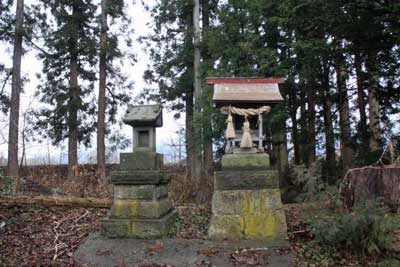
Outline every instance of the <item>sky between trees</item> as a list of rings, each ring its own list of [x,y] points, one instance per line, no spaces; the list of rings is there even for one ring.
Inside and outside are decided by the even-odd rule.
[[[136,40],[139,37],[150,33],[151,28],[146,24],[151,22],[151,16],[149,12],[145,10],[140,1],[134,5],[131,1],[127,1],[128,13],[132,20],[132,24],[134,31],[133,36],[134,42],[132,49],[137,57],[137,63],[133,65],[126,63],[123,68],[130,80],[134,81],[134,90],[131,92],[135,95],[139,94],[143,87],[148,86],[143,79],[143,74],[150,62],[148,55],[144,50],[144,45]],[[37,90],[38,82],[36,75],[41,69],[42,63],[37,57],[37,50],[31,49],[22,57],[23,70],[22,68],[22,75],[28,79],[24,86],[24,91],[21,95],[21,115],[29,108],[34,108],[39,106],[39,102],[34,95]],[[37,164],[48,163],[48,151],[51,155],[51,161],[54,165],[60,162],[66,163],[67,158],[66,141],[62,142],[64,147],[61,152],[60,146],[53,146],[50,140],[44,140],[43,143],[31,142],[27,146],[27,155],[28,163]],[[169,146],[171,140],[177,140],[178,136],[175,131],[184,124],[184,117],[177,121],[173,117],[173,113],[165,109],[164,112],[164,126],[157,129],[157,150],[163,153],[169,154],[172,152]],[[0,114],[0,160],[1,164],[6,165],[8,132],[8,115]],[[95,136],[93,139],[93,146],[88,148],[80,144],[80,151],[79,156],[82,163],[88,162],[92,163],[96,163],[96,157]],[[12,68],[12,47],[0,41],[0,54],[1,62],[8,68]],[[131,138],[132,134],[131,127],[127,125],[120,129],[127,137]],[[117,162],[119,157],[118,151],[111,159],[112,162]],[[25,0],[25,5],[29,5],[38,1],[33,0]],[[121,111],[117,118],[122,119],[123,111]],[[154,0],[148,0],[146,4],[152,4]],[[122,151],[131,151],[131,146]],[[15,10],[14,5],[11,10]],[[97,95],[97,88],[95,91]]]

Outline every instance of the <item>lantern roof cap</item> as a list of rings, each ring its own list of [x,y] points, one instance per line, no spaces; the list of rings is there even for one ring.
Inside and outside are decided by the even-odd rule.
[[[162,114],[162,106],[158,104],[153,105],[129,105],[126,113],[123,118],[123,122],[134,127],[143,126],[147,126],[160,127],[163,125]]]

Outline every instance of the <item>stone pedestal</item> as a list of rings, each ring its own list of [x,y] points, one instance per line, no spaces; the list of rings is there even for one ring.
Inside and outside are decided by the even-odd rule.
[[[210,238],[220,240],[224,239],[237,240],[250,239],[283,241],[287,239],[287,228],[286,221],[280,195],[278,171],[270,170],[270,162],[269,155],[264,153],[256,153],[250,150],[246,151],[240,150],[235,153],[224,155],[222,159],[222,171],[215,172],[214,191],[212,202],[212,216],[208,233]]]
[[[137,151],[132,153],[121,153],[121,159],[120,170],[111,173],[111,183],[114,184],[114,202],[107,219],[101,221],[101,234],[110,238],[135,238],[150,239],[163,237],[167,235],[175,220],[176,214],[168,198],[168,193],[167,189],[168,181],[168,175],[161,169],[163,165],[163,156],[153,151]]]

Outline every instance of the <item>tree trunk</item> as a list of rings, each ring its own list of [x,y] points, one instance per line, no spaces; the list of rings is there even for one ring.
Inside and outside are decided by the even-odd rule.
[[[26,138],[26,119],[27,113],[25,112],[23,116],[23,127],[21,132],[22,146],[22,153],[20,163],[20,167],[18,168],[22,168],[24,160],[25,158],[25,164],[26,162],[26,146],[25,142]]]
[[[282,122],[282,127],[281,131],[283,140],[282,141],[279,146],[279,171],[282,173],[286,173],[288,169],[289,165],[288,156],[287,145],[286,126],[285,122]]]
[[[328,183],[332,184],[334,182],[336,165],[335,154],[335,143],[333,126],[332,109],[332,104],[330,90],[329,82],[330,78],[328,66],[324,66],[323,75],[323,89],[322,87],[323,96],[322,94],[323,111],[325,138],[325,143],[326,155]]]
[[[366,103],[364,89],[365,89],[364,84],[364,79],[362,69],[362,61],[360,53],[356,51],[355,56],[354,67],[355,67],[357,86],[357,103],[359,112],[360,120],[360,126],[359,128],[361,140],[361,147],[360,151],[363,156],[368,152],[369,144],[367,126]]]
[[[105,182],[106,175],[105,156],[105,101],[106,81],[107,65],[106,67],[107,45],[107,32],[108,28],[107,21],[107,0],[102,0],[101,3],[101,21],[100,44],[100,59],[99,72],[100,70],[99,79],[99,90],[98,107],[97,146],[97,172],[100,178]]]
[[[71,56],[70,65],[70,89],[69,112],[69,119],[68,124],[69,128],[68,151],[68,178],[72,178],[76,176],[77,172],[78,157],[77,156],[78,134],[78,124],[77,117],[79,96],[78,79],[78,29],[75,21],[73,24],[73,30],[71,38],[70,49],[70,58]],[[76,16],[76,11],[77,7],[74,5],[72,17]]]
[[[366,201],[371,200],[375,201],[378,199],[389,207],[392,212],[398,212],[400,205],[399,198],[400,200],[400,192],[398,189],[400,186],[400,167],[391,166],[379,167],[367,166],[362,168],[356,168],[349,171],[344,178],[340,191],[340,195],[346,209],[352,209],[357,204],[362,203],[366,203]]]
[[[200,20],[200,11],[199,0],[194,0],[193,13],[194,39],[194,62],[193,66],[194,84],[194,98],[195,102],[194,109],[194,119],[201,117],[201,107],[200,103],[201,95],[201,81],[200,58],[201,57],[200,50]],[[201,146],[198,141],[197,143],[194,143],[195,152],[193,165],[192,176],[194,180],[194,184],[195,192],[197,192],[200,187],[202,174],[202,151]],[[202,141],[202,133],[203,129],[198,129],[194,128],[195,132],[196,140]]]
[[[308,97],[307,101],[308,101],[308,136],[307,141],[308,139],[307,150],[308,154],[307,159],[307,166],[310,166],[316,159],[316,143],[315,122],[315,90],[314,92],[313,90],[308,92]]]
[[[300,133],[298,137],[299,137],[299,162],[302,164],[307,164],[308,162],[308,153],[306,141],[308,140],[307,118],[306,105],[306,94],[305,96],[304,88],[301,88],[300,95],[300,104],[301,102],[300,109]]]
[[[207,41],[208,32],[210,24],[210,8],[208,0],[201,0],[202,24],[202,49],[201,53],[203,58],[203,64],[207,69],[211,67],[210,64],[211,57],[210,56]],[[204,172],[207,176],[207,180],[212,177],[214,160],[213,162],[213,152],[212,139],[208,133],[204,139],[204,147],[203,145],[204,153]],[[210,103],[208,107],[212,110],[211,98]],[[211,126],[211,116],[208,122]],[[207,125],[203,125],[203,127],[207,127]],[[207,104],[209,103],[204,103]]]
[[[294,162],[296,165],[300,164],[300,151],[298,137],[298,125],[296,116],[297,112],[297,103],[296,94],[295,90],[290,91],[294,93],[290,93],[289,96],[290,109],[289,111],[292,124],[292,137],[294,153]]]
[[[193,94],[189,89],[187,93],[186,94],[185,106],[186,110],[185,117],[185,123],[186,129],[185,133],[186,145],[186,172],[187,172],[186,176],[190,179],[190,183],[192,184],[192,172],[194,172],[194,167],[193,167],[195,160],[194,136],[193,117],[193,111],[194,107],[193,102]]]
[[[24,0],[18,0],[16,10],[15,35],[14,49],[13,54],[12,86],[11,98],[10,115],[9,130],[8,163],[8,176],[14,177],[15,181],[16,191],[18,191],[20,186],[19,174],[18,165],[18,141],[19,111],[20,103],[21,77],[21,60],[22,56],[23,26]]]
[[[187,88],[185,95],[185,125],[186,129],[185,134],[186,156],[186,174],[185,179],[187,179],[186,184],[194,185],[193,176],[194,172],[195,156],[195,147],[194,124],[194,117],[193,119],[194,112],[193,89],[193,82]],[[191,30],[192,25],[193,27],[193,10],[186,13],[188,23],[185,35],[185,49],[190,50],[193,48],[193,41],[192,43],[193,36]],[[185,59],[185,64],[187,71],[185,74],[188,80],[193,81],[193,68],[194,66],[193,61],[193,57],[188,55]],[[195,193],[193,186],[190,189],[190,194],[192,197]]]
[[[378,76],[376,64],[377,64],[374,53],[369,53],[368,57],[366,61],[366,67],[368,75],[368,93],[369,115],[369,127],[371,134],[369,143],[371,152],[379,151],[380,147],[381,134],[380,125],[379,111],[378,90]]]
[[[288,167],[287,143],[286,132],[286,122],[283,120],[279,121],[278,121],[272,125],[272,138],[273,152],[276,162],[276,166],[280,173],[283,174],[287,171]]]
[[[346,69],[345,69],[343,56],[340,53],[337,57],[335,68],[337,81],[338,93],[339,101],[338,101],[340,133],[341,149],[341,156],[343,167],[344,174],[352,166],[353,150],[351,146],[351,138],[350,119],[350,115],[347,91],[346,84]]]

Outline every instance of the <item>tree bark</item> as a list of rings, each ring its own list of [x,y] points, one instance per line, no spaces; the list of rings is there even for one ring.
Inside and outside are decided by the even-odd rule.
[[[368,86],[369,84],[368,93],[369,115],[369,127],[371,134],[369,143],[371,152],[378,151],[380,149],[381,135],[380,124],[379,111],[380,105],[379,107],[378,94],[378,76],[376,64],[377,64],[375,57],[375,53],[370,52],[366,61],[366,67],[368,75]]]
[[[341,156],[343,167],[344,174],[352,166],[353,150],[351,146],[351,138],[350,119],[350,115],[347,91],[346,84],[346,68],[345,70],[343,55],[339,54],[336,59],[335,71],[336,71],[337,84],[339,101],[338,101],[340,133],[341,149]]]
[[[398,189],[400,186],[400,181],[398,178],[400,175],[400,168],[395,166],[376,167],[372,166],[368,166],[360,168],[356,168],[349,171],[344,178],[340,192],[339,192],[345,208],[352,209],[356,204],[363,203],[369,200],[375,201],[378,199],[382,202],[389,208],[391,212],[398,212],[400,205],[399,198],[400,200],[400,192]]]
[[[202,47],[201,54],[203,58],[204,65],[208,68],[210,68],[210,61],[211,59],[207,43],[207,37],[210,24],[210,8],[208,0],[201,0],[202,26]],[[212,177],[214,160],[213,162],[213,153],[212,138],[208,134],[204,140],[204,147],[203,145],[204,153],[204,172],[207,176],[207,180]],[[211,126],[211,116],[208,121]],[[211,103],[209,106],[210,110],[212,108]],[[207,127],[205,124],[203,127]],[[204,103],[207,104],[209,103]],[[211,181],[206,181],[209,182]]]
[[[189,89],[187,93],[186,92],[185,106],[186,110],[185,115],[185,123],[186,129],[185,133],[186,145],[186,167],[187,177],[192,180],[192,172],[194,172],[194,167],[193,167],[195,159],[194,137],[193,116],[193,111],[194,107],[193,102],[193,94]]]
[[[368,153],[369,143],[367,126],[366,103],[364,89],[365,89],[364,84],[364,79],[362,69],[362,61],[360,53],[356,51],[355,56],[354,67],[355,67],[357,86],[357,104],[359,112],[360,120],[360,126],[359,128],[361,140],[361,147],[360,152],[364,155]]]
[[[186,184],[194,184],[193,178],[195,159],[195,147],[194,124],[193,117],[194,113],[193,88],[193,83],[189,84],[185,93],[185,134],[186,158],[186,174],[185,179],[187,179]],[[193,41],[192,43],[193,36],[190,30],[193,25],[193,14],[192,5],[190,11],[186,13],[187,25],[185,36],[185,49],[190,50],[193,48]],[[185,59],[185,65],[187,70],[185,74],[188,81],[193,81],[193,66],[194,68],[193,60],[193,56],[188,55]],[[195,194],[192,186],[190,189],[190,195],[192,196]]]
[[[299,137],[299,163],[302,164],[307,164],[308,162],[308,153],[306,141],[308,140],[307,118],[306,105],[306,95],[304,89],[305,88],[301,88],[300,95],[300,104],[301,102],[300,109],[300,133],[298,137]]]
[[[25,164],[26,162],[26,155],[25,150],[26,152],[26,146],[25,142],[26,138],[26,119],[27,113],[25,112],[23,116],[23,125],[21,133],[22,145],[22,153],[20,163],[20,167],[18,168],[22,168],[24,160],[25,158]]]
[[[286,129],[286,124],[285,120],[280,120],[282,121],[278,121],[272,125],[272,138],[273,152],[276,162],[276,166],[280,173],[283,174],[287,172],[288,166],[287,144]]]
[[[193,82],[194,92],[194,119],[201,117],[201,107],[200,102],[202,92],[201,89],[201,80],[200,59],[201,55],[200,50],[200,34],[201,36],[200,27],[200,9],[199,0],[194,0],[193,13],[194,39],[194,55],[193,72],[194,78]],[[192,173],[192,177],[195,183],[194,184],[195,192],[197,192],[200,187],[202,176],[202,152],[201,145],[203,137],[202,134],[203,129],[198,129],[194,128],[195,132],[196,140],[200,140],[201,142],[194,143],[195,152]]]
[[[300,151],[298,137],[298,126],[296,114],[297,114],[297,103],[296,94],[295,90],[291,90],[291,92],[289,95],[290,111],[289,109],[290,116],[292,123],[292,132],[291,130],[293,144],[294,154],[294,162],[296,165],[300,164]]]
[[[105,182],[106,175],[105,156],[105,109],[106,111],[105,102],[106,80],[107,68],[106,64],[107,48],[107,32],[108,28],[107,21],[107,0],[101,0],[101,22],[100,43],[100,47],[99,80],[98,113],[97,152],[97,172],[100,178]]]
[[[316,143],[315,122],[315,91],[311,90],[309,91],[308,92],[308,125],[307,130],[308,128],[308,136],[307,141],[308,139],[307,150],[308,155],[307,158],[307,166],[310,166],[316,159]]]
[[[328,183],[332,184],[334,182],[336,165],[335,154],[335,142],[333,126],[332,109],[332,102],[331,98],[329,82],[330,78],[328,66],[323,66],[323,86],[322,90],[323,94],[322,96],[323,110],[325,141],[326,156],[327,168]]]
[[[21,60],[22,56],[23,26],[24,0],[18,0],[16,10],[15,35],[14,49],[13,54],[12,86],[10,112],[9,133],[8,160],[8,175],[15,178],[16,193],[19,189],[20,185],[18,163],[18,150],[19,112],[20,102],[21,80]]]
[[[70,48],[70,80],[70,89],[69,112],[69,118],[68,124],[69,128],[68,151],[68,178],[74,178],[77,173],[77,169],[78,159],[77,155],[78,137],[78,133],[77,108],[79,100],[78,75],[78,25],[73,21],[73,29],[71,37]],[[74,18],[77,14],[76,10],[78,7],[74,4],[72,17]]]
[[[282,173],[286,173],[289,167],[288,155],[287,146],[286,126],[286,123],[284,122],[282,122],[282,126],[281,131],[283,140],[282,141],[279,146],[279,171]]]

